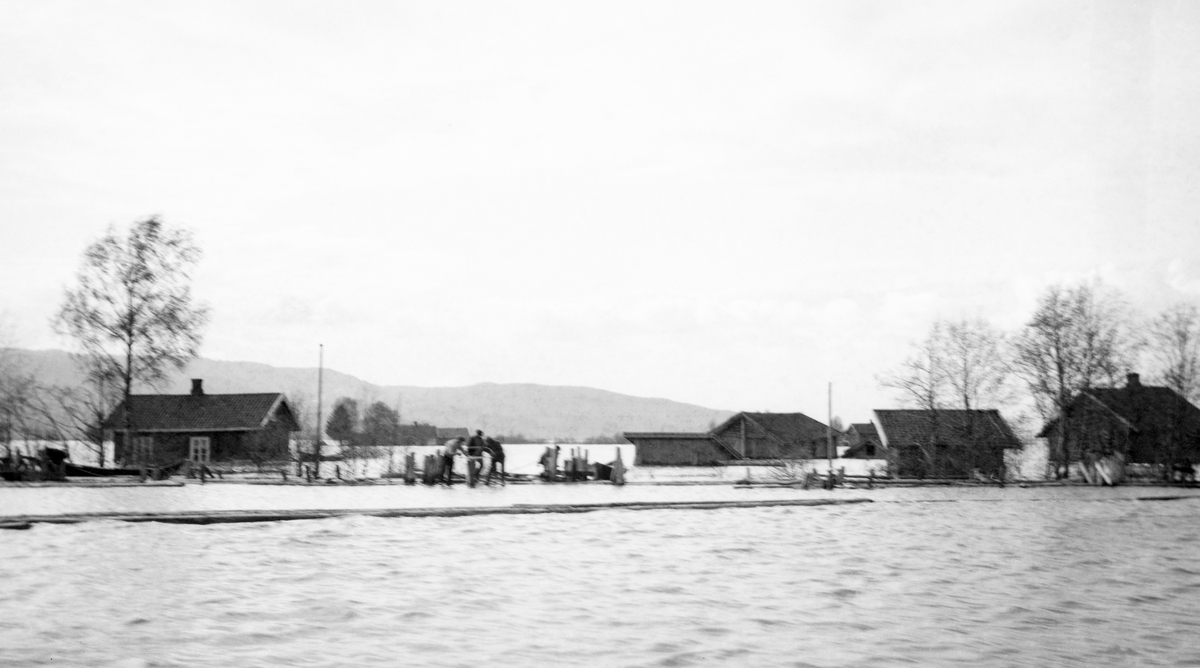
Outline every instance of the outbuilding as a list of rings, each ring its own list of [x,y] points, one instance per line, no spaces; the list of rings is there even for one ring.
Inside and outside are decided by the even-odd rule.
[[[936,410],[874,410],[875,423],[892,476],[903,478],[971,478],[977,474],[997,478],[1004,477],[1005,450],[1021,448],[1020,442],[997,410],[940,409]]]
[[[627,432],[622,436],[636,446],[635,466],[709,466],[743,460],[788,460],[824,458],[830,433],[826,425],[802,413],[776,413],[740,412],[707,432]],[[832,432],[835,437],[840,437],[839,432]]]

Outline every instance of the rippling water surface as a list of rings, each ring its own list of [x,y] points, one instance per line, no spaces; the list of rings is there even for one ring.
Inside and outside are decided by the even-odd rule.
[[[687,666],[1058,665],[1200,666],[1200,498],[1133,501],[1134,492],[1000,490],[984,493],[903,491],[875,494],[876,503],[844,506],[683,511],[602,511],[588,514],[385,519],[365,517],[255,524],[195,526],[100,521],[0,533],[0,665],[295,666],[464,666],[517,665]]]

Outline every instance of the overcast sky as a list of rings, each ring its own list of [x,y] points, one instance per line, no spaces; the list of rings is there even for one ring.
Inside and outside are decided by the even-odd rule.
[[[1200,3],[1190,2],[604,2],[0,2],[0,303],[19,346],[66,348],[48,324],[90,240],[151,213],[194,232],[205,253],[194,289],[214,310],[201,353],[208,358],[315,367],[320,342],[329,366],[380,384],[455,386],[487,381],[589,386],[734,410],[802,411],[824,418],[826,382],[834,382],[834,412],[854,422],[896,402],[877,382],[938,317],[984,316],[1005,329],[1021,325],[1048,284],[1100,277],[1148,314],[1177,299],[1200,300]]]

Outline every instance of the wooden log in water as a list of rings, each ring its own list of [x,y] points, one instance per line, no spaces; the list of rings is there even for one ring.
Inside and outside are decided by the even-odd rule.
[[[59,524],[72,524],[100,520],[132,522],[154,522],[197,525],[332,518],[358,515],[391,518],[418,517],[455,517],[485,515],[580,513],[611,510],[695,510],[789,506],[816,506],[870,503],[871,499],[797,499],[791,500],[672,502],[627,502],[584,504],[537,504],[490,507],[466,507],[387,509],[344,509],[277,511],[227,511],[148,513],[100,513],[42,516],[20,516],[0,520],[0,529],[26,529],[36,523]]]

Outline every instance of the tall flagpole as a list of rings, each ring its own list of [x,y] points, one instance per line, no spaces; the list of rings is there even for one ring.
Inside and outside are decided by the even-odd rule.
[[[321,453],[323,444],[322,411],[323,377],[323,344],[319,344],[319,360],[318,383],[317,412],[316,437],[316,441],[314,449],[315,461],[315,477],[320,478],[320,471]]]

